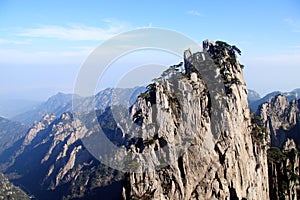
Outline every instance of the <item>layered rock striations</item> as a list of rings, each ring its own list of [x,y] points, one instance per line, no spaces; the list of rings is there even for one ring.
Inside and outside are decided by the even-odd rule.
[[[282,148],[289,137],[295,141],[299,150],[300,140],[299,134],[297,134],[300,129],[299,125],[300,119],[300,111],[299,100],[295,100],[289,101],[286,96],[282,95],[277,95],[270,100],[270,102],[264,103],[260,106],[256,114],[261,118],[264,125],[267,129],[270,140],[271,146],[276,146]]]
[[[300,111],[299,100],[295,100],[289,101],[285,95],[277,95],[270,100],[270,102],[262,104],[259,108],[257,114],[261,119],[261,121],[266,128],[267,133],[271,147],[268,151],[268,163],[270,190],[270,199],[289,200],[293,200],[300,199],[300,189],[299,184],[300,180],[299,149],[300,140],[299,136],[300,128],[299,124],[300,120]]]
[[[172,71],[152,84],[148,94],[140,98],[137,104],[133,106],[133,116],[138,116],[135,120],[142,128],[154,124],[153,128],[142,133],[143,142],[132,144],[131,151],[140,152],[154,152],[145,160],[141,157],[139,163],[154,163],[158,161],[160,165],[158,170],[145,170],[141,167],[134,172],[127,174],[127,182],[123,189],[123,199],[268,199],[268,185],[267,150],[264,137],[261,141],[256,138],[257,134],[252,133],[255,128],[252,122],[247,100],[247,91],[242,71],[242,65],[237,61],[236,54],[241,52],[235,47],[222,42],[213,43],[206,41],[204,45],[204,52],[193,54],[186,52],[184,66],[186,70],[182,73]]]
[[[299,167],[300,160],[299,157],[299,153],[293,140],[288,139],[281,151],[278,147],[271,147],[268,151],[268,163],[269,177],[269,181],[270,189],[269,187],[270,195],[270,199],[279,200],[295,200],[300,199],[300,195],[299,190],[300,192],[299,182],[300,178]]]

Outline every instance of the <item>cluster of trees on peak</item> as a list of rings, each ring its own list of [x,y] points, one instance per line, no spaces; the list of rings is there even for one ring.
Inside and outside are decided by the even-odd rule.
[[[216,45],[214,45],[222,51],[228,50],[226,51],[228,51],[230,55],[235,55],[236,53],[240,55],[241,55],[241,50],[234,45],[229,45],[228,43],[221,41],[216,41]]]

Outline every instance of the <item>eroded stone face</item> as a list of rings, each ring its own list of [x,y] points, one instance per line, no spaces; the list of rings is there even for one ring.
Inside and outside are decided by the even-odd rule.
[[[268,102],[265,103],[260,106],[257,113],[261,118],[263,123],[266,128],[267,134],[269,137],[268,141],[272,146],[268,152],[269,187],[270,193],[270,199],[291,199],[295,200],[299,198],[299,184],[298,186],[299,178],[299,155],[298,157],[299,142],[298,135],[300,130],[299,125],[300,118],[299,111],[299,100],[288,101],[287,97],[283,95],[277,95]]]
[[[265,127],[267,128],[268,134],[266,134],[270,136],[270,140],[271,146],[276,146],[282,148],[288,139],[294,139],[299,150],[299,143],[296,132],[299,130],[300,113],[299,108],[299,100],[294,100],[289,102],[285,95],[277,95],[270,100],[270,102],[267,102],[261,105],[258,110],[257,113],[261,118],[263,122]]]
[[[223,95],[218,96],[222,91],[210,91],[206,83],[209,79],[202,78],[201,74],[193,75],[194,71],[188,78],[177,79],[176,83],[166,80],[156,84],[156,91],[155,95],[156,103],[156,115],[151,115],[153,108],[149,107],[145,101],[139,101],[138,107],[143,109],[143,125],[155,121],[159,122],[157,128],[157,132],[160,138],[164,139],[170,147],[181,141],[190,139],[190,143],[180,157],[171,151],[166,154],[175,161],[167,166],[156,171],[148,171],[141,173],[130,173],[123,191],[123,197],[127,199],[138,198],[163,199],[268,199],[268,178],[266,149],[254,141],[251,135],[252,128],[247,99],[247,91],[241,68],[237,60],[230,60],[230,53],[224,50],[223,54],[215,54],[219,50],[215,43],[209,43],[209,52],[205,55],[212,55],[219,65],[214,74],[220,77],[225,82]],[[167,89],[171,94],[176,91],[185,98],[180,99],[180,109],[176,109],[162,89]],[[204,67],[200,65],[202,58],[198,61],[190,58],[196,58],[199,53],[187,56],[186,61],[192,64],[195,69]],[[150,151],[160,151],[160,146],[154,143],[145,147]],[[212,97],[216,105],[226,105],[221,110],[212,108]],[[179,122],[177,115],[180,110],[180,118],[186,119]],[[211,116],[217,116],[219,120],[213,120]],[[149,158],[155,160],[155,154]]]

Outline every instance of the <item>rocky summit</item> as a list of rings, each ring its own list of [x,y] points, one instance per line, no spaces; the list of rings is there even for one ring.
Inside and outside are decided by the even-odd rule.
[[[144,142],[144,151],[162,151],[173,161],[171,164],[156,171],[144,171],[140,173],[128,173],[126,179],[127,181],[123,189],[123,199],[254,199],[269,199],[268,172],[266,139],[259,140],[256,126],[252,122],[247,100],[247,90],[242,70],[243,66],[237,60],[238,49],[223,42],[212,42],[204,41],[204,52],[193,54],[189,52],[185,52],[185,71],[183,77],[173,72],[169,77],[155,82],[148,99],[140,99],[133,110],[140,112],[141,126],[146,127],[153,122],[157,125],[152,131],[145,134],[143,141],[153,141],[149,144]],[[178,143],[187,146],[184,152],[178,154],[175,149]],[[154,153],[149,160],[159,160]],[[141,148],[138,144],[134,145],[136,151]],[[164,148],[164,144],[169,148]]]

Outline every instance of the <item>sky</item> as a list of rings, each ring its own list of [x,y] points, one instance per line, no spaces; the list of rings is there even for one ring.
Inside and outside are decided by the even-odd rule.
[[[32,1],[1,0],[0,5],[0,98],[43,100],[58,92],[72,93],[79,72],[83,64],[93,50],[107,40],[121,33],[144,27],[153,27],[177,31],[200,44],[205,39],[225,41],[230,44],[234,44],[242,50],[241,63],[245,65],[244,75],[249,89],[254,89],[262,95],[275,90],[288,91],[300,87],[300,26],[300,0],[270,1],[238,1],[234,0],[230,1],[163,1],[159,0],[143,1],[81,1],[77,0],[67,1]],[[174,57],[170,62],[179,60]],[[137,59],[143,57],[137,55]],[[121,63],[118,67],[122,67]]]

